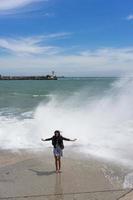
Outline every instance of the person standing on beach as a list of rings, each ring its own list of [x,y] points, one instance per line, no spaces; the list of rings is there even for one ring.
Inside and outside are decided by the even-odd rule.
[[[64,148],[63,140],[68,141],[76,141],[76,139],[70,140],[72,139],[66,138],[61,135],[59,130],[57,130],[54,132],[54,136],[50,137],[52,138],[43,139],[43,138],[40,140],[44,141],[48,141],[52,140],[52,144],[54,148],[53,147],[54,158],[55,156],[55,161],[56,173],[60,173],[61,171],[61,157],[63,156],[63,152],[62,152]]]

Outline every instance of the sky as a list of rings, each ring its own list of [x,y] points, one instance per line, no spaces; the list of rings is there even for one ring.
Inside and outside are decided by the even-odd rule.
[[[133,74],[133,1],[129,0],[123,1],[125,0],[0,0],[0,74],[5,75],[44,75],[49,74],[54,70],[58,76],[64,75],[65,76],[119,76],[127,74]]]

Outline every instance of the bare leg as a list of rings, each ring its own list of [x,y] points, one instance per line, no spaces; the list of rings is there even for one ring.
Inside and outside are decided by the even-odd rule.
[[[59,167],[59,172],[61,172],[61,157],[58,157]]]
[[[55,156],[55,162],[56,172],[58,172],[58,158],[59,157]]]

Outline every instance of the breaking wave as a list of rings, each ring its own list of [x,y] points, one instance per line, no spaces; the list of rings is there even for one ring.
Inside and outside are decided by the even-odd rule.
[[[112,83],[110,88],[104,92],[101,89],[101,95],[90,95],[88,88],[86,87],[80,91],[75,91],[75,94],[64,99],[60,98],[54,94],[48,102],[43,102],[33,111],[27,113],[23,113],[21,118],[17,116],[9,115],[5,116],[2,111],[0,118],[0,149],[10,149],[12,150],[33,148],[35,151],[39,148],[44,148],[44,144],[40,140],[41,136],[45,138],[51,136],[55,129],[59,129],[65,137],[73,138],[77,138],[76,147],[81,151],[90,155],[109,160],[113,160],[124,164],[133,166],[133,92],[133,78],[123,78]],[[70,145],[70,143],[65,143],[66,145]]]

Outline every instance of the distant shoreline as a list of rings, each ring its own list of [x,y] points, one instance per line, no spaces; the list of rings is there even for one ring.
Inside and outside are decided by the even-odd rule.
[[[0,80],[57,80],[57,77],[52,75],[40,76],[4,76],[0,75]]]
[[[113,79],[119,78],[121,77],[114,77],[116,76],[109,77],[111,76],[107,77],[109,76],[103,77],[105,76],[100,77],[96,76],[88,76],[84,77],[72,76],[73,77],[69,76],[70,77],[66,76],[67,77],[63,76],[56,76],[52,77],[51,75],[46,75],[48,76],[0,76],[0,79],[1,81],[6,80],[55,80],[70,79],[76,79],[74,80],[79,79],[110,79],[115,78]]]

